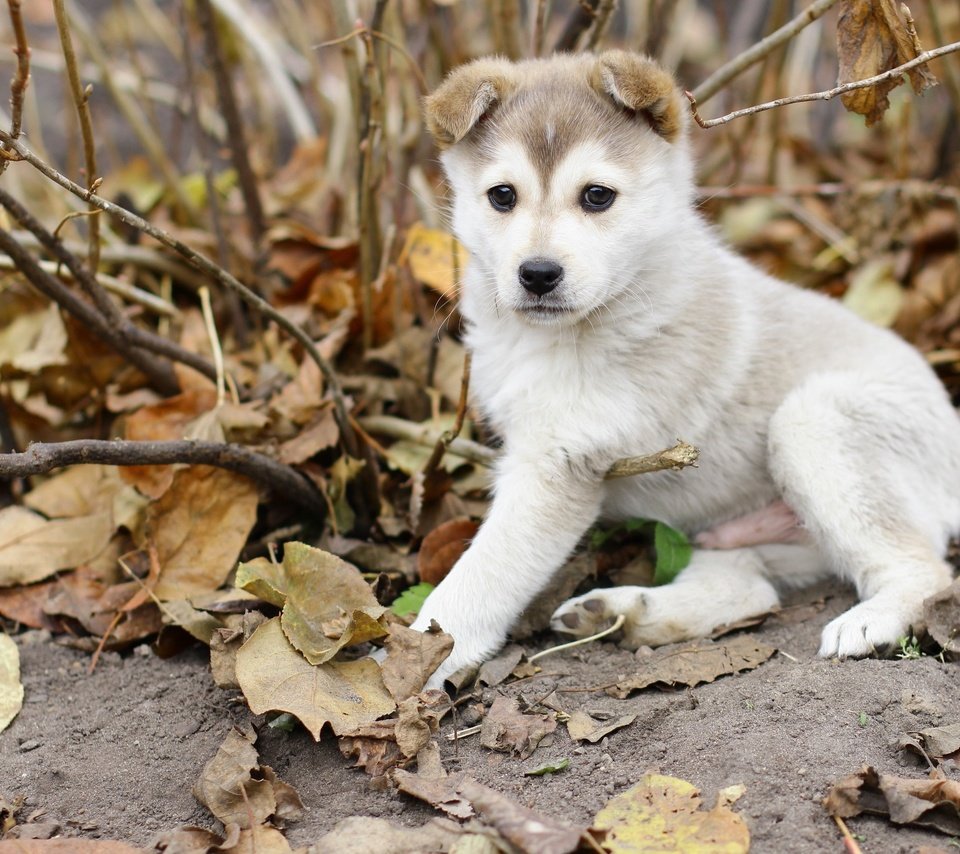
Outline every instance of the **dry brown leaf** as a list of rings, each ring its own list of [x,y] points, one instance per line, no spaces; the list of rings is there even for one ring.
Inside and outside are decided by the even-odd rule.
[[[128,417],[125,423],[125,438],[129,440],[147,441],[176,440],[184,438],[189,424],[203,413],[212,410],[216,403],[216,390],[211,386],[201,388],[192,388],[180,394],[139,410]],[[174,470],[172,466],[126,466],[118,469],[125,482],[135,485],[144,494],[152,498],[159,498],[173,483]]]
[[[481,744],[490,749],[505,752],[513,752],[522,759],[528,758],[543,738],[556,729],[556,721],[550,716],[538,714],[525,714],[520,712],[518,700],[498,695],[483,720],[480,735]]]
[[[357,727],[341,736],[338,743],[342,755],[356,760],[354,767],[361,767],[371,776],[380,777],[405,760],[396,740],[396,721],[391,719],[373,722]]]
[[[171,600],[166,603],[161,611],[161,617],[165,625],[176,625],[204,644],[210,646],[214,633],[224,627],[224,622],[210,613],[194,608],[187,600]]]
[[[475,814],[469,801],[458,792],[457,788],[464,778],[462,773],[445,776],[415,774],[398,768],[389,772],[389,777],[398,790],[425,802],[454,818],[463,820]]]
[[[519,665],[524,653],[523,648],[515,644],[510,644],[495,657],[486,661],[480,666],[477,676],[477,682],[492,687],[499,685],[514,672],[515,668]]]
[[[595,578],[597,574],[596,557],[590,554],[581,554],[570,559],[552,578],[549,586],[523,613],[510,632],[512,638],[520,640],[549,627],[551,617],[557,607],[574,595],[574,591],[586,580]]]
[[[597,743],[612,732],[632,724],[636,718],[636,714],[623,716],[607,723],[598,722],[584,712],[578,711],[572,714],[566,724],[570,738],[576,741],[587,741],[591,743]]]
[[[44,481],[24,497],[24,505],[51,518],[76,517],[87,516],[111,510],[116,527],[125,526],[133,530],[136,522],[148,500],[139,494],[134,487],[127,485],[120,476],[115,466],[79,465],[68,468]]]
[[[895,0],[847,0],[842,6],[837,26],[837,48],[839,60],[839,84],[875,76],[917,57],[918,53],[908,31],[907,24]],[[842,94],[841,101],[848,110],[865,115],[867,127],[880,120],[889,105],[888,93],[900,84],[902,78],[894,78],[878,85],[855,90]],[[919,94],[937,81],[924,66],[908,71],[914,90]]]
[[[955,656],[960,655],[960,577],[946,589],[926,599],[924,603],[923,620],[931,637],[948,653]]]
[[[125,842],[95,839],[58,838],[45,840],[17,839],[0,841],[0,854],[143,854],[143,848],[136,848]]]
[[[415,223],[409,230],[399,263],[407,263],[415,279],[427,285],[442,295],[453,298],[457,292],[458,272],[464,268],[468,255],[466,251],[451,234],[435,229],[428,228],[421,223]]]
[[[424,539],[418,555],[418,570],[421,581],[435,585],[439,584],[465,551],[479,528],[478,524],[468,517],[459,517],[443,523],[428,534]]]
[[[399,826],[384,819],[356,816],[339,821],[333,829],[318,840],[314,847],[317,854],[421,854],[426,851],[434,852],[449,851],[457,843],[469,835],[466,829],[448,819],[436,818],[418,827]],[[498,850],[491,848],[490,854]],[[480,851],[475,854],[487,854]]]
[[[22,707],[24,692],[23,686],[20,680],[20,667],[19,650],[14,640],[5,634],[0,633],[0,733],[12,722]]]
[[[0,510],[0,587],[27,584],[41,580],[59,570],[72,568],[92,560],[106,548],[114,530],[112,514],[108,511],[78,518],[48,520],[28,509],[17,505]]]
[[[244,829],[261,824],[276,812],[277,804],[273,788],[269,780],[252,778],[252,772],[259,771],[258,753],[253,743],[257,737],[249,724],[244,732],[235,727],[230,730],[214,757],[207,762],[193,789],[194,797],[225,825],[235,823]]]
[[[689,782],[673,777],[652,774],[644,777],[642,781],[613,798],[595,816],[593,827],[606,831],[603,848],[611,854],[633,854],[646,851],[668,851],[678,854],[747,854],[750,843],[749,831],[741,817],[728,808],[733,793],[721,792],[714,810],[701,810],[700,792]]]
[[[636,674],[621,680],[606,692],[612,696],[622,699],[631,693],[657,683],[694,687],[699,684],[712,682],[718,677],[756,668],[776,652],[775,648],[758,642],[748,636],[739,636],[721,643],[710,643],[702,642],[679,649],[661,648],[644,660],[643,669]]]
[[[919,731],[911,731],[901,738],[899,747],[913,749],[918,753],[930,758],[951,758],[956,754],[960,755],[960,722],[941,727],[934,727]]]
[[[6,588],[0,588],[0,614],[10,620],[32,628],[45,629],[55,633],[63,630],[62,623],[54,616],[47,614],[44,608],[51,591],[56,585],[57,581],[48,581],[27,586]]]
[[[177,471],[169,490],[148,508],[145,538],[156,546],[161,566],[161,574],[153,593],[161,600],[184,599],[219,587],[234,567],[256,519],[258,496],[257,489],[249,479],[224,469],[202,466],[193,466]]]
[[[315,666],[306,661],[288,641],[281,627],[279,618],[274,618],[260,626],[238,652],[236,664],[237,679],[251,709],[256,715],[271,711],[287,711],[299,719],[315,739],[319,740],[324,725],[329,722],[335,734],[348,733],[359,725],[371,722],[394,711],[395,704],[383,685],[378,664],[368,659],[343,662],[329,662]]]
[[[386,642],[387,656],[382,666],[382,675],[384,683],[395,700],[399,702],[419,693],[435,670],[449,655],[453,647],[453,640],[451,636],[440,631],[419,632],[398,624],[390,624]]]
[[[339,440],[340,431],[331,409],[327,408],[315,416],[313,421],[304,428],[298,435],[282,444],[279,449],[278,457],[281,462],[290,465],[299,464],[309,459],[322,450],[335,446]]]
[[[404,756],[409,757],[417,756],[430,741],[431,737],[438,732],[440,719],[452,708],[452,702],[445,691],[433,690],[405,700],[398,705],[399,714],[396,723],[396,740]]]
[[[576,851],[586,829],[572,826],[525,807],[500,793],[471,779],[465,779],[457,789],[472,805],[484,822],[493,826],[501,836],[520,850],[532,854],[566,854]]]
[[[242,614],[231,614],[224,619],[225,627],[214,632],[210,639],[211,670],[215,684],[222,688],[240,688],[236,675],[236,661],[237,653],[243,644],[266,619],[260,611],[247,611]]]
[[[879,773],[872,766],[864,766],[860,772],[851,775],[834,784],[823,803],[829,814],[845,818],[865,813],[887,815],[896,824],[915,824],[934,828],[949,835],[960,835],[960,782],[947,779],[938,771],[933,771],[928,779],[907,779]]]

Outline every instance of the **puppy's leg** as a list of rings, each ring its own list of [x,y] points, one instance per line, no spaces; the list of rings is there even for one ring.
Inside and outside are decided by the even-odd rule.
[[[624,614],[623,642],[625,646],[660,645],[709,635],[714,629],[770,610],[779,604],[777,592],[765,577],[766,570],[758,550],[746,548],[724,551],[696,550],[687,566],[671,584],[650,588],[625,586],[594,591],[567,601],[553,615],[550,626],[556,631],[582,637],[592,634],[611,624],[617,615]]]
[[[957,460],[956,424],[948,423],[956,415],[943,409],[940,398],[919,379],[913,386],[851,374],[820,374],[790,394],[771,421],[769,439],[771,471],[784,496],[837,572],[854,583],[862,602],[830,623],[822,633],[821,656],[861,656],[890,647],[920,620],[923,599],[949,584],[951,569],[942,559],[951,514],[957,505],[943,486]]]
[[[511,454],[500,464],[491,510],[468,550],[427,600],[412,628],[425,631],[434,619],[455,641],[453,652],[430,681],[430,687],[440,687],[444,678],[462,666],[481,663],[502,645],[510,628],[563,562],[599,513],[602,470],[576,463],[562,450],[552,453],[538,449],[527,455]]]

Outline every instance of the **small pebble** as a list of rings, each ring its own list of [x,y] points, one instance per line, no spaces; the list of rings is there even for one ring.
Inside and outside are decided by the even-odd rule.
[[[29,739],[20,743],[19,748],[21,752],[29,752],[41,746],[42,742],[37,739]]]

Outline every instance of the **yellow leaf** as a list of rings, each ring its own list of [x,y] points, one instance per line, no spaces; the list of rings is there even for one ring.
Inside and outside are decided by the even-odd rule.
[[[19,712],[22,707],[24,695],[24,690],[20,680],[20,669],[18,648],[12,639],[4,634],[0,634],[0,733],[9,725]]]
[[[456,297],[459,275],[467,261],[468,255],[466,251],[452,235],[442,231],[425,227],[420,223],[416,223],[410,228],[401,258],[405,259],[414,277],[419,281],[447,297]]]
[[[882,258],[866,264],[854,273],[852,280],[843,298],[844,304],[858,315],[879,326],[888,327],[892,325],[899,314],[904,301],[904,292],[900,284],[893,278],[890,262]]]
[[[651,774],[607,803],[594,818],[593,827],[608,831],[603,847],[612,854],[746,854],[749,849],[749,831],[740,816],[727,808],[722,800],[712,811],[701,810],[700,791],[687,781],[662,775]]]
[[[383,684],[378,665],[370,659],[329,662],[315,666],[306,661],[288,641],[281,628],[279,617],[262,624],[237,653],[236,678],[254,715],[272,711],[286,711],[296,716],[317,741],[325,724],[329,723],[338,735],[391,713],[397,707]]]
[[[28,584],[45,578],[58,570],[72,568],[92,560],[107,546],[114,528],[112,514],[108,511],[78,518],[48,520],[28,509],[16,505],[0,510],[0,587]]]

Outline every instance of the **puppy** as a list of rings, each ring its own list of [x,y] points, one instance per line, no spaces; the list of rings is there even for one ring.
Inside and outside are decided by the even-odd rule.
[[[950,584],[952,568],[943,560],[949,537],[960,527],[960,418],[924,358],[891,332],[867,324],[830,299],[772,279],[730,251],[696,212],[686,104],[671,77],[647,57],[619,51],[519,62],[485,59],[457,68],[426,102],[426,117],[453,192],[453,231],[471,253],[460,302],[472,361],[472,405],[504,440],[491,509],[471,546],[425,604],[414,626],[425,630],[433,619],[456,639],[454,650],[431,684],[498,651],[518,616],[541,593],[596,519],[655,518],[700,539],[690,565],[669,586],[598,590],[563,604],[552,618],[555,630],[585,637],[622,613],[626,645],[660,644],[693,638],[778,605],[778,587],[807,584],[832,572],[856,586],[861,602],[824,628],[820,656],[863,656],[892,645],[919,620],[923,599]],[[603,475],[615,460],[671,447],[678,436],[702,449],[698,468],[606,481]]]

